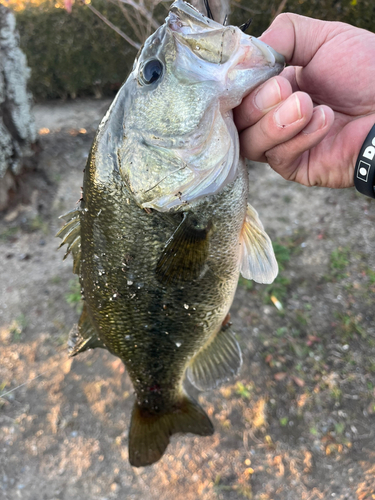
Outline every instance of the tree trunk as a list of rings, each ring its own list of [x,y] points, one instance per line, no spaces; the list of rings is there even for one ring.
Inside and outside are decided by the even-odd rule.
[[[15,28],[15,18],[11,11],[4,6],[0,4],[0,211],[7,207],[10,190],[15,188],[17,176],[27,164],[26,160],[34,155],[32,147],[36,140],[36,133],[34,120],[30,110],[31,96],[27,91],[26,86],[30,71],[25,56],[19,47],[19,35]]]

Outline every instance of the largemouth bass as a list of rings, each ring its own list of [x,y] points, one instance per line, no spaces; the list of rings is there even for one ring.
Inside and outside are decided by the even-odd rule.
[[[283,69],[285,60],[271,48],[233,26],[224,26],[206,17],[181,0],[177,0],[171,7],[165,23],[145,42],[134,63],[133,70],[101,122],[90,153],[84,175],[83,193],[79,208],[65,215],[66,224],[58,233],[74,258],[73,271],[79,275],[84,303],[82,315],[70,335],[71,357],[94,346],[104,348],[122,359],[133,383],[136,396],[129,432],[129,460],[134,467],[155,463],[163,455],[172,434],[180,432],[207,436],[213,433],[212,423],[198,403],[188,396],[183,387],[185,374],[194,386],[201,390],[211,389],[237,373],[242,363],[240,348],[228,324],[227,315],[233,299],[240,271],[244,277],[263,283],[271,283],[277,274],[277,264],[270,241],[255,211],[248,203],[248,176],[244,162],[239,155],[239,142],[231,111],[255,87]]]

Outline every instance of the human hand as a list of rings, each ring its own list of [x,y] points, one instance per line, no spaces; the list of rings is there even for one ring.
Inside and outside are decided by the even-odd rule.
[[[355,163],[361,147],[375,120],[375,34],[343,23],[321,21],[289,13],[278,16],[269,29],[259,38],[284,55],[289,66],[278,76],[271,79],[248,95],[234,113],[235,122],[240,134],[241,154],[250,160],[267,162],[277,172],[285,178],[309,186],[315,185],[335,188],[352,187]]]

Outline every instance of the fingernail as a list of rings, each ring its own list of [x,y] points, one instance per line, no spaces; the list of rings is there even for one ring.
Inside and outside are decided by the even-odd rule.
[[[310,121],[303,131],[303,134],[310,134],[315,132],[322,128],[323,128],[326,123],[326,117],[324,112],[324,108],[318,107],[313,110],[313,115]]]
[[[275,113],[275,121],[279,126],[284,127],[293,123],[301,119],[302,117],[300,103],[298,96],[294,95],[289,98],[283,104]]]
[[[274,106],[281,101],[281,94],[280,87],[276,79],[271,79],[259,90],[255,97],[255,103],[257,107],[261,110],[265,110]]]

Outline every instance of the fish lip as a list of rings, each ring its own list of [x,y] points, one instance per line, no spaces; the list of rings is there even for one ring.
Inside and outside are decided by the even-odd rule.
[[[271,47],[263,42],[254,37],[249,38],[258,50],[259,49],[267,62],[273,67],[277,65],[284,67],[286,62],[284,56],[279,53]]]
[[[231,70],[246,70],[266,69],[268,67],[272,74],[271,76],[279,73],[285,68],[285,58],[271,47],[258,39],[254,37],[245,35],[242,32],[238,51],[233,60],[231,66]]]

